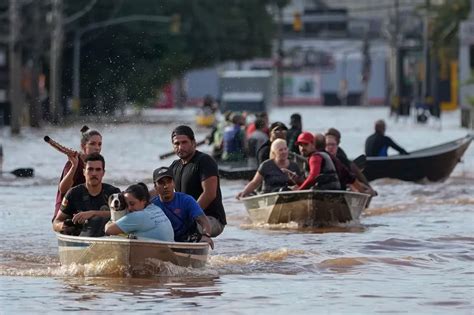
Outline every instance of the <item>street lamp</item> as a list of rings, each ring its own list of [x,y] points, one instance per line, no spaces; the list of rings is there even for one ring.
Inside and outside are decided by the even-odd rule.
[[[81,38],[84,34],[88,32],[96,29],[105,27],[124,23],[141,21],[148,22],[168,23],[174,21],[172,18],[165,16],[135,15],[130,16],[117,18],[101,22],[93,23],[81,29],[76,30],[74,39],[73,56],[73,101],[76,106],[79,106],[80,101],[80,54]]]

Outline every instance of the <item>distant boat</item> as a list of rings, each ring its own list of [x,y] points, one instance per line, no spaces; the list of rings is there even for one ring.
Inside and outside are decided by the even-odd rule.
[[[220,177],[230,180],[251,180],[254,176],[257,170],[257,165],[249,165],[248,159],[244,161],[236,162],[230,162],[218,161],[218,168]],[[303,156],[290,152],[289,155],[289,159],[297,163],[301,170],[306,169],[304,164],[308,162]]]
[[[415,182],[427,180],[433,182],[444,180],[449,177],[451,173],[464,154],[473,138],[470,134],[466,137],[435,146],[411,152],[409,155],[396,155],[385,157],[367,157],[363,171],[364,174],[369,181],[381,178],[393,178],[405,181],[411,181]]]
[[[59,258],[62,265],[79,264],[87,264],[105,260],[112,261],[117,265],[124,266],[133,271],[141,270],[150,259],[154,259],[165,262],[170,262],[176,265],[186,267],[202,267],[206,264],[208,256],[209,244],[203,243],[168,242],[146,239],[130,239],[118,236],[94,237],[84,237],[67,235],[56,233],[58,241]]]
[[[273,224],[295,222],[301,227],[325,226],[334,224],[347,222],[358,219],[362,211],[365,207],[369,199],[369,195],[360,193],[345,191],[333,191],[303,190],[301,191],[289,191],[264,194],[242,198],[242,200],[253,223],[266,223]]]

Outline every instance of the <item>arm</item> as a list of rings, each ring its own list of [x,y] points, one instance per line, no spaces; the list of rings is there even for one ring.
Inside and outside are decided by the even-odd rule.
[[[390,137],[386,137],[388,146],[393,148],[399,152],[400,154],[404,155],[408,155],[409,153],[393,141]]]
[[[64,226],[64,222],[69,216],[65,214],[61,211],[58,211],[58,213],[56,217],[53,222],[53,229],[55,232],[59,232],[61,233],[65,232],[66,226]]]
[[[202,234],[203,232],[202,240],[208,243],[211,247],[211,249],[214,249],[214,244],[211,238],[210,234],[211,228],[210,223],[206,215],[201,215],[195,218],[195,219],[197,222],[202,228]]]
[[[316,183],[316,179],[320,172],[321,167],[322,163],[322,158],[318,155],[314,155],[309,158],[309,166],[310,172],[308,176],[304,182],[296,189],[298,190],[302,190],[307,189],[311,187]]]
[[[202,194],[199,197],[197,201],[200,206],[202,209],[206,209],[216,197],[217,195],[217,191],[218,177],[216,176],[212,176],[200,182],[203,190]]]
[[[109,224],[107,224],[105,228],[105,234],[108,235],[115,235],[124,234],[125,232],[121,230],[115,222]]]
[[[73,219],[72,217],[73,223],[83,224],[89,219],[93,217],[111,218],[110,217],[110,211],[94,210],[90,210],[88,211],[84,211],[74,214]]]
[[[239,199],[246,196],[259,187],[263,181],[263,176],[258,172],[257,171],[253,179],[245,186],[244,190],[238,193],[236,197],[238,199]]]
[[[73,185],[74,183],[74,176],[76,171],[79,164],[79,158],[78,156],[68,155],[68,160],[70,164],[66,166],[69,167],[65,176],[64,176],[59,184],[58,191],[59,189],[60,193],[64,195]],[[66,171],[67,167],[65,170]]]

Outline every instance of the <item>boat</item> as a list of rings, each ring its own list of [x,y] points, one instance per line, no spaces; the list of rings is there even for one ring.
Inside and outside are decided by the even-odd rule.
[[[212,113],[206,113],[203,111],[199,111],[196,115],[195,121],[197,126],[206,127],[210,127],[214,125],[216,121],[216,118],[214,114]]]
[[[241,198],[245,206],[252,222],[256,224],[263,223],[274,224],[294,222],[298,223],[298,227],[314,227],[325,226],[357,220],[365,207],[369,199],[370,195],[355,192],[328,190],[303,190],[299,191],[288,191],[271,193]]]
[[[472,134],[462,138],[438,145],[411,152],[407,155],[396,155],[385,157],[367,157],[363,171],[364,174],[369,181],[381,178],[392,178],[407,181],[417,182],[428,181],[433,182],[442,181],[449,177],[451,173],[464,154],[473,138]]]
[[[225,162],[221,160],[218,163],[218,168],[220,177],[230,180],[251,180],[254,176],[257,170],[256,162],[252,163],[248,160],[236,162]],[[301,170],[305,170],[307,161],[303,156],[290,152],[289,155],[289,159],[297,163]]]
[[[164,262],[169,262],[182,267],[203,267],[207,262],[209,246],[207,243],[166,242],[148,239],[131,239],[120,236],[87,237],[67,235],[56,233],[58,242],[59,258],[62,265],[78,264],[83,265],[93,263],[99,261],[114,261],[115,264],[125,267],[132,271],[138,271],[154,260],[158,260]]]
[[[247,180],[251,180],[254,176],[256,172],[256,166],[249,166],[247,162],[228,162],[218,161],[218,169],[220,177],[230,180],[240,180],[238,179]]]

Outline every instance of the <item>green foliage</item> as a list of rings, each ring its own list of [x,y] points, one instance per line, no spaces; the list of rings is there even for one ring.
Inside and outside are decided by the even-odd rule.
[[[157,89],[189,70],[209,66],[228,60],[243,60],[255,57],[270,56],[274,29],[273,20],[266,8],[274,2],[268,0],[228,0],[224,2],[217,0],[167,0],[163,1],[149,0],[120,1],[108,0],[100,0],[89,13],[70,27],[71,31],[83,28],[93,23],[119,17],[137,14],[165,16],[169,17],[178,14],[180,18],[179,34],[170,31],[170,23],[134,22],[111,26],[85,33],[82,38],[81,57],[81,84],[82,98],[93,98],[100,92],[109,100],[113,100],[117,89],[123,84],[126,88],[129,99],[143,103],[153,97]],[[72,13],[85,6],[90,0],[68,1],[65,10]]]
[[[444,49],[450,57],[456,57],[458,50],[458,31],[460,22],[466,19],[469,13],[470,7],[469,0],[451,0],[449,1],[444,1],[441,5],[433,6],[432,5],[431,12],[434,16],[431,34],[434,46],[437,49]]]

